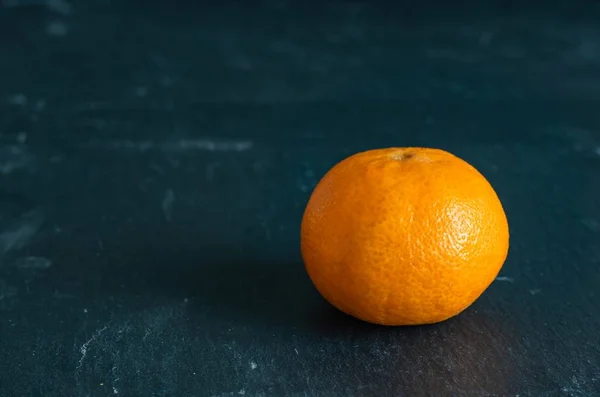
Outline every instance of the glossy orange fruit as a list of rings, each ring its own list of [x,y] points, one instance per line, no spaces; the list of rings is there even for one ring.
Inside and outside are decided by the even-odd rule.
[[[472,304],[494,280],[506,259],[509,246],[509,229],[506,216],[499,198],[490,183],[470,164],[450,153],[439,149],[408,147],[376,149],[355,154],[341,161],[328,171],[315,188],[307,204],[301,224],[301,252],[309,276],[320,294],[339,310],[367,322],[386,325],[413,325],[439,322],[458,314]]]

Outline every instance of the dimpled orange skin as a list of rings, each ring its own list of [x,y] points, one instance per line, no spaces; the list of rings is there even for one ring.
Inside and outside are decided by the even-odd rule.
[[[318,291],[326,300],[343,312],[367,322],[384,325],[412,325],[436,323],[457,315],[473,303],[495,279],[507,257],[509,245],[509,229],[506,216],[498,196],[485,177],[464,160],[440,149],[408,147],[376,149],[355,154],[343,160],[330,169],[314,189],[307,204],[301,224],[301,251],[307,273]]]

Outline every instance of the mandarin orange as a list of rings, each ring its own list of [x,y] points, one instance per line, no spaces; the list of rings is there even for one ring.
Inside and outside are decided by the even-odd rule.
[[[506,260],[509,247],[509,228],[503,207],[494,189],[482,174],[467,162],[444,150],[429,148],[408,147],[367,150],[347,157],[328,171],[314,189],[306,206],[301,225],[301,252],[307,273],[320,294],[336,308],[361,320],[382,325],[414,325],[440,322],[460,313],[478,299],[494,280]]]

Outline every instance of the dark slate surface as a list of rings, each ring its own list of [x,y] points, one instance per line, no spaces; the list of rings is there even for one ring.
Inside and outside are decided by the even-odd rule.
[[[275,1],[252,7],[234,3],[214,7],[184,2],[105,1],[0,8],[0,396],[485,396],[599,396],[600,387],[600,8],[593,2],[552,5],[482,4],[401,6],[332,2],[320,7]],[[478,167],[493,183],[506,208],[511,228],[511,251],[499,278],[473,306],[456,318],[434,326],[389,329],[361,323],[336,312],[318,296],[304,272],[299,253],[299,222],[310,190],[331,165],[351,153],[377,146],[430,145],[450,150]]]

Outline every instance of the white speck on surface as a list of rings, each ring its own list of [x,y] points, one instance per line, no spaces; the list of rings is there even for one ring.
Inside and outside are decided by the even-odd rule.
[[[19,268],[26,269],[46,269],[52,266],[52,261],[46,258],[42,257],[35,257],[31,256],[33,257],[28,257],[22,258],[18,260],[14,263],[14,266]]]
[[[165,218],[167,221],[171,221],[172,219],[173,204],[175,198],[173,190],[169,188],[165,193],[165,196],[162,202],[162,207]]]
[[[88,313],[88,309],[86,308],[84,308],[83,311],[84,313]]]
[[[499,281],[513,283],[514,281],[514,279],[510,277],[503,276],[499,276],[494,280]]]
[[[575,375],[571,376],[571,384],[566,386],[561,389],[570,396],[580,396],[585,397],[589,396],[583,389],[587,381],[582,377],[581,378]]]
[[[256,362],[252,361],[250,363],[250,368],[253,370],[255,370],[258,366]]]
[[[541,293],[541,289],[532,289],[529,291],[531,295],[536,295],[540,293]]]
[[[189,299],[188,298],[184,298],[184,303],[188,303],[189,301]]]
[[[66,24],[60,21],[51,21],[46,27],[46,33],[51,36],[59,37],[63,37],[67,35],[68,31]]]
[[[9,103],[16,105],[22,106],[26,104],[27,102],[27,98],[24,94],[18,93],[20,94],[16,94],[8,98]]]
[[[115,387],[113,387],[113,394],[118,394],[119,393],[117,388]]]
[[[17,143],[21,144],[25,144],[27,140],[27,134],[24,132],[19,132],[17,135],[16,139]]]
[[[89,340],[82,345],[80,349],[81,357],[76,368],[76,371],[80,369],[87,355],[88,349],[91,343],[95,341],[107,328],[107,326],[104,326],[104,327],[95,332]]]
[[[245,395],[246,391],[245,393],[245,389],[241,389],[238,393],[240,395]]]
[[[597,147],[595,150],[595,154],[599,156],[600,156],[600,147]]]

